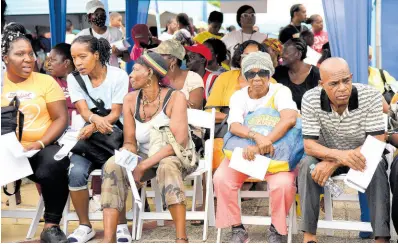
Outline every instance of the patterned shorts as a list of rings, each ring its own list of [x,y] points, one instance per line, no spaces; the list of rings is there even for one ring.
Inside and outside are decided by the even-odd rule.
[[[156,178],[161,194],[163,203],[168,207],[175,204],[185,204],[186,197],[185,197],[183,180],[193,169],[187,170],[182,167],[181,161],[175,156],[170,156],[160,161],[156,171]],[[101,201],[102,208],[111,208],[119,210],[117,211],[122,211],[125,206],[126,199],[128,194],[129,186],[128,177],[124,168],[115,163],[115,157],[111,157],[106,163],[103,170]]]

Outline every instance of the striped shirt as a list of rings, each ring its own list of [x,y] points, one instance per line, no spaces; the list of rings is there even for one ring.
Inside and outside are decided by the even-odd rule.
[[[313,88],[304,94],[302,102],[303,134],[304,139],[311,139],[318,140],[320,144],[328,148],[342,150],[347,150],[354,149],[363,145],[367,135],[379,135],[384,134],[385,126],[383,116],[382,94],[375,89],[369,86],[360,84],[353,84],[352,91],[349,101],[348,107],[342,115],[332,110],[329,99],[325,91],[320,87]]]

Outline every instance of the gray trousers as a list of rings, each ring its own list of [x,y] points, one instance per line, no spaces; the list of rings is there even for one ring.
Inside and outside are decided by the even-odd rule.
[[[366,193],[370,211],[371,223],[375,237],[390,237],[390,191],[388,177],[386,171],[388,167],[387,162],[383,159],[379,164],[373,177],[365,193]],[[310,165],[319,163],[319,159],[309,156],[302,159],[299,166],[298,187],[299,191],[302,216],[301,230],[316,235],[317,223],[319,218],[320,202],[320,196],[322,188],[312,179],[310,171]],[[349,170],[345,166],[337,169],[334,175],[345,173]]]

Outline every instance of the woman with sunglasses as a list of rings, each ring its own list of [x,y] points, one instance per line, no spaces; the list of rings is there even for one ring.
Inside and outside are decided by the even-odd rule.
[[[284,136],[296,124],[297,110],[296,105],[292,99],[292,95],[289,89],[283,85],[270,83],[270,79],[274,71],[273,63],[269,54],[262,52],[253,52],[244,57],[242,61],[242,71],[244,78],[250,85],[241,89],[233,94],[230,100],[230,111],[228,119],[229,131],[234,135],[243,138],[253,140],[257,145],[244,148],[243,158],[250,161],[254,160],[256,154],[264,155],[269,153],[273,154],[273,148],[272,144]],[[232,237],[231,242],[236,243],[245,243],[249,241],[249,237],[247,232],[242,224],[240,208],[238,204],[238,192],[242,185],[249,176],[239,172],[229,167],[230,160],[225,158],[215,173],[213,178],[215,192],[217,199],[216,226],[218,228],[232,227]],[[269,186],[270,191],[271,219],[271,225],[268,240],[269,243],[281,243],[287,234],[287,229],[286,218],[292,203],[294,202],[296,190],[294,172],[280,172],[273,174],[268,174],[264,177]],[[266,136],[253,131],[248,127],[243,125],[245,115],[267,105],[272,101],[280,114],[280,120],[275,126],[272,132]]]
[[[108,65],[111,54],[111,48],[109,42],[103,38],[98,38],[91,36],[79,36],[73,42],[71,48],[71,54],[75,66],[79,73],[77,77],[73,74],[68,75],[67,79],[71,100],[75,105],[79,113],[87,123],[81,130],[79,136],[79,140],[85,140],[91,137],[95,133],[109,134],[116,130],[120,130],[120,128],[115,126],[121,118],[123,99],[128,91],[128,83],[129,79],[126,72],[116,67]],[[72,201],[79,219],[80,225],[68,238],[68,242],[75,242],[84,243],[95,237],[95,232],[91,225],[88,214],[89,208],[89,193],[87,185],[90,173],[95,169],[101,169],[103,165],[96,162],[92,162],[86,158],[77,154],[73,154],[70,159],[71,163],[68,175],[69,177],[69,188]],[[90,96],[110,112],[107,116],[102,116],[97,114],[92,111],[96,106]],[[86,86],[87,91],[84,90],[77,81],[79,75]],[[120,223],[125,224],[126,220],[121,219]]]
[[[237,10],[236,20],[241,29],[237,31],[231,32],[227,34],[221,39],[226,45],[227,49],[230,53],[231,57],[233,57],[238,44],[242,44],[244,42],[248,40],[254,40],[261,43],[267,38],[267,35],[259,32],[254,31],[253,28],[256,22],[255,9],[251,6],[247,5],[243,5]]]
[[[301,101],[303,96],[305,92],[317,86],[320,79],[319,69],[315,66],[308,64],[304,63],[307,53],[307,44],[303,39],[299,38],[293,38],[285,43],[284,46],[282,55],[283,61],[283,65],[279,66],[275,69],[275,73],[273,77],[277,82],[282,84],[286,86],[292,91],[293,99],[296,103],[299,110],[301,110]]]

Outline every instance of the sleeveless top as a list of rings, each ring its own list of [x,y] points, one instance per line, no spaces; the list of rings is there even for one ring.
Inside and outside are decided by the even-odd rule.
[[[174,91],[173,89],[170,89],[165,96],[163,105],[162,110],[149,121],[145,122],[141,119],[139,111],[140,111],[140,105],[142,97],[142,90],[139,91],[136,102],[136,108],[134,116],[136,128],[136,139],[138,143],[138,151],[148,155],[150,140],[150,128],[158,128],[164,126],[169,125],[170,119],[166,114],[166,108],[171,96]]]

